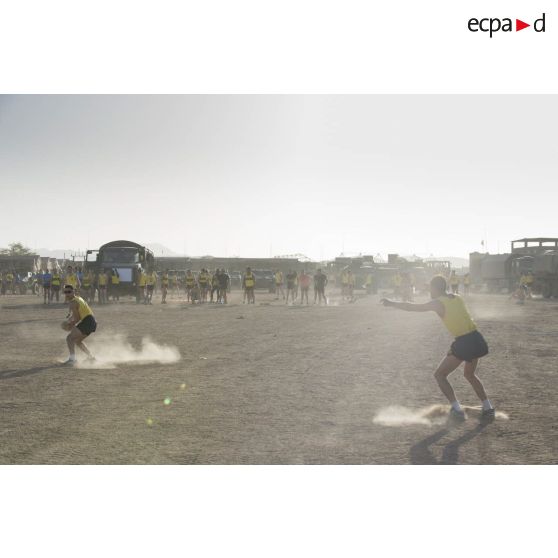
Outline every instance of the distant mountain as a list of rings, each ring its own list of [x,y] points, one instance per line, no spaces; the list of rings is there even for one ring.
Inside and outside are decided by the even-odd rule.
[[[155,257],[177,257],[183,255],[177,253],[173,251],[167,247],[159,243],[147,243],[146,246],[154,253]]]

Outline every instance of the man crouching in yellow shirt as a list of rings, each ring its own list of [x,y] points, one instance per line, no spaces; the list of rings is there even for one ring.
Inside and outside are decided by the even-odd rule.
[[[66,338],[69,351],[69,359],[63,363],[73,365],[76,361],[75,348],[76,344],[88,357],[88,360],[95,360],[92,354],[83,342],[86,337],[96,331],[97,324],[91,309],[87,303],[83,298],[76,296],[74,286],[67,283],[64,287],[65,300],[68,302],[70,311],[66,321],[62,325],[65,330],[70,332]]]
[[[480,358],[488,354],[488,345],[470,316],[463,301],[458,295],[448,293],[445,277],[435,276],[430,283],[431,301],[423,304],[418,304],[406,302],[398,302],[385,298],[381,300],[384,306],[391,306],[402,310],[418,312],[433,311],[439,316],[448,330],[455,338],[447,355],[439,365],[434,374],[436,380],[441,390],[451,404],[450,417],[458,421],[462,421],[466,418],[463,410],[447,377],[465,360],[464,376],[471,385],[482,403],[482,418],[492,420],[495,415],[495,411],[480,380],[475,372]]]

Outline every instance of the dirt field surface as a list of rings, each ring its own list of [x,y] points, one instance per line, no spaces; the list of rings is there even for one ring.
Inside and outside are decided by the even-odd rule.
[[[231,304],[192,306],[172,297],[165,306],[156,295],[152,306],[135,304],[132,300],[93,308],[100,327],[87,341],[99,360],[94,366],[67,367],[58,363],[66,357],[65,334],[60,327],[67,308],[60,303],[44,307],[35,295],[0,297],[0,464],[549,464],[558,462],[558,433],[556,415],[558,388],[558,302],[534,300],[520,306],[502,296],[477,295],[467,298],[469,307],[492,352],[482,360],[479,374],[496,408],[503,413],[490,424],[481,423],[474,408],[464,424],[448,425],[436,406],[445,403],[431,373],[452,342],[436,315],[402,312],[379,305],[379,296],[359,297],[354,304],[343,303],[334,295],[329,306],[287,306],[268,293],[258,292],[255,306],[242,305],[240,292],[232,292]],[[480,404],[459,369],[449,377],[463,405]]]

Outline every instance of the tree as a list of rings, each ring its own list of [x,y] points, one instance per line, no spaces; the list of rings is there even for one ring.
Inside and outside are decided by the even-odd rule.
[[[0,255],[19,256],[25,255],[29,255],[33,254],[32,250],[26,247],[20,242],[16,242],[9,244],[9,247],[0,249]]]

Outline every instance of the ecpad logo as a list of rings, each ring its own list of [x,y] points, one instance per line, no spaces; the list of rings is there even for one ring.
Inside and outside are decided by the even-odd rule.
[[[493,34],[500,31],[503,32],[513,32],[512,18],[506,18],[501,19],[497,18],[484,18],[480,19],[472,18],[468,22],[468,29],[472,32],[488,32],[491,39]],[[545,13],[543,13],[541,18],[535,20],[533,24],[533,28],[536,33],[545,32]],[[515,32],[520,31],[528,27],[532,25],[519,19],[515,19]]]

